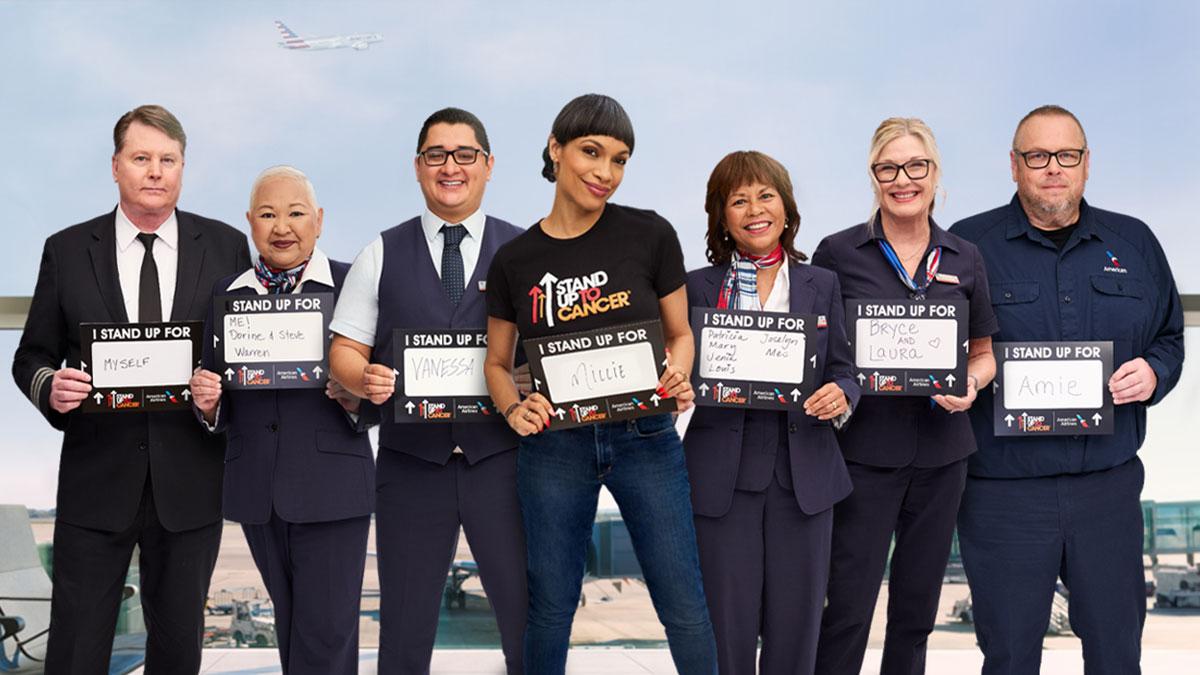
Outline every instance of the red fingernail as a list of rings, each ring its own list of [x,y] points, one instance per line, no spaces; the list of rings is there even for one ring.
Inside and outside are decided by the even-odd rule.
[[[668,394],[667,393],[663,387],[659,386],[656,390],[656,392],[659,396],[664,397]]]
[[[548,429],[550,425],[549,419],[544,422],[544,429]]]

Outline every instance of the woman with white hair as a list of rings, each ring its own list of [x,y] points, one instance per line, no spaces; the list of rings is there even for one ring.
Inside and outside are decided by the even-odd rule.
[[[977,449],[968,416],[954,414],[967,410],[995,373],[990,337],[999,329],[990,300],[982,256],[974,245],[940,228],[931,217],[941,174],[940,157],[931,129],[917,118],[889,118],[881,123],[873,136],[868,159],[868,172],[874,192],[874,210],[868,221],[824,238],[814,253],[812,263],[836,272],[845,299],[967,301],[969,310],[966,392],[963,396],[872,396],[872,385],[865,386],[850,423],[839,430],[839,439],[854,491],[834,507],[832,549],[826,605],[818,644],[816,674],[859,673],[865,652],[870,626],[893,535],[895,539],[888,585],[888,620],[880,674],[924,673],[926,643],[935,621],[940,590],[966,474],[966,457]]]
[[[241,523],[253,557],[274,604],[276,637],[284,674],[356,674],[358,659],[358,615],[370,517],[374,507],[375,466],[363,419],[357,416],[360,401],[331,379],[323,389],[223,389],[221,376],[216,371],[213,335],[216,330],[211,314],[205,328],[203,365],[190,380],[194,408],[209,432],[228,434],[223,491],[224,518]],[[323,226],[323,214],[309,179],[295,167],[279,166],[266,169],[254,182],[247,218],[258,257],[253,267],[239,275],[220,280],[213,289],[213,296],[240,296],[338,294],[350,265],[330,260],[315,245]]]

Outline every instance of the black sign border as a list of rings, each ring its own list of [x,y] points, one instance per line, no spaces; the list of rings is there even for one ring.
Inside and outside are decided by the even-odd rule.
[[[419,401],[415,398],[405,396],[403,391],[405,336],[439,334],[483,336],[483,343],[486,347],[486,329],[412,329],[398,328],[393,330],[393,367],[396,378],[396,389],[394,395],[394,422],[399,423],[434,424],[459,423],[503,423],[503,418],[489,395],[479,396],[420,397]],[[421,404],[444,404],[452,412],[449,418],[426,418],[421,410]]]
[[[233,390],[264,390],[325,389],[329,376],[329,349],[331,341],[330,324],[334,312],[335,296],[332,292],[267,295],[224,295],[213,298],[214,323],[213,328],[213,355],[217,374],[222,376],[222,388]],[[230,363],[226,360],[224,332],[225,317],[231,315],[242,315],[310,312],[314,310],[291,310],[284,312],[275,309],[259,311],[229,311],[230,302],[281,298],[317,298],[321,300],[322,323],[324,335],[323,356],[320,361],[286,362],[269,361]],[[271,374],[271,385],[245,385],[228,373],[242,368],[265,369]],[[298,369],[314,377],[310,380],[279,380],[279,370],[293,372]]]
[[[691,381],[696,393],[696,405],[706,407],[803,412],[804,401],[817,389],[816,347],[818,336],[818,315],[719,309],[707,307],[693,307],[691,311],[691,324],[696,343],[695,358]],[[745,329],[804,335],[805,341],[804,383],[773,382],[744,380],[731,380],[727,383],[728,378],[704,378],[699,375],[703,348],[701,337],[703,328],[715,327],[705,321],[715,314],[746,316],[756,319],[763,317],[783,317],[803,320],[804,327],[802,331],[757,327]],[[747,392],[746,403],[736,403],[717,401],[715,392],[717,384],[744,388]],[[770,395],[766,400],[756,392],[762,392]],[[736,327],[718,327],[730,330],[744,330]],[[784,400],[780,402],[776,396],[782,396]]]
[[[958,354],[955,368],[948,372],[942,369],[871,368],[869,372],[859,368],[855,361],[852,375],[859,384],[863,396],[883,396],[926,397],[940,394],[958,396],[964,396],[967,391],[967,357],[969,350],[969,302],[963,299],[947,300],[916,300],[906,298],[902,299],[849,299],[845,300],[847,337],[850,343],[852,356],[857,357],[856,321],[874,318],[895,318],[891,317],[859,317],[857,307],[868,305],[902,305],[906,306],[931,305],[947,305],[955,307],[956,343],[963,349]],[[883,376],[896,376],[903,385],[903,391],[875,391],[870,381],[875,374]],[[927,380],[932,377],[941,382],[940,378],[948,379],[953,374],[954,382],[945,381],[943,389],[929,388],[911,389],[912,380]],[[941,317],[919,317],[923,319]]]
[[[154,386],[112,388],[109,396],[94,387],[81,404],[79,410],[84,413],[144,413],[191,410],[191,393],[187,382],[171,383]],[[94,328],[137,328],[144,329],[148,327],[178,327],[187,326],[191,328],[192,364],[197,367],[201,365],[204,325],[201,320],[141,323],[84,322],[80,324],[81,370],[91,375],[95,365],[92,356],[94,342],[123,342],[129,340],[96,340],[92,337]],[[115,409],[104,405],[112,394],[131,394],[138,403],[136,407]],[[103,395],[103,402],[96,402],[96,394]],[[156,342],[163,339],[148,340],[143,338],[135,341]],[[150,400],[161,398],[168,397],[166,401]],[[169,399],[173,394],[174,402]]]
[[[576,421],[568,410],[556,404],[542,388],[542,383],[546,380],[542,362],[543,346],[549,342],[588,336],[617,333],[628,330],[646,329],[656,363],[656,381],[665,370],[666,356],[665,341],[660,320],[651,320],[617,325],[593,330],[559,334],[540,338],[528,338],[522,342],[527,355],[534,384],[534,390],[546,397],[558,413],[551,418],[550,430],[568,429],[603,422],[630,420],[657,414],[675,412],[678,408],[676,398],[659,398],[654,390],[636,391],[618,395],[573,401],[570,406],[576,408],[598,406],[605,414],[604,419],[587,419],[583,421]]]
[[[1110,435],[1114,433],[1115,411],[1111,392],[1106,385],[1114,370],[1113,355],[1113,343],[1108,341],[1014,341],[1012,342],[993,342],[993,351],[996,362],[996,376],[992,383],[993,409],[993,432],[997,437],[1022,438],[1053,436],[1091,436]],[[1039,414],[1044,413],[1051,427],[1050,431],[1022,431],[1019,423],[1010,427],[1005,417],[1013,414],[1015,422],[1026,410],[1008,409],[1003,406],[1003,364],[1009,360],[1024,361],[1028,359],[1004,359],[1004,347],[1044,347],[1097,347],[1101,349],[1103,403],[1100,409],[1035,409]],[[1070,417],[1080,416],[1087,422],[1091,422],[1096,426],[1088,425],[1085,429],[1077,426],[1060,427],[1058,421],[1059,417]],[[1074,361],[1091,359],[1065,359],[1051,358],[1056,361]],[[1096,422],[1092,417],[1100,414],[1100,421]],[[1110,420],[1109,424],[1101,426],[1104,420]]]

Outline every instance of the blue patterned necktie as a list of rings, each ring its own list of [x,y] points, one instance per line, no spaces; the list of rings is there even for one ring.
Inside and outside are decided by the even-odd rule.
[[[463,297],[465,281],[463,261],[459,245],[467,233],[466,229],[462,224],[457,225],[443,225],[441,230],[444,242],[441,265],[441,276],[442,284],[448,297],[453,305],[457,306]]]

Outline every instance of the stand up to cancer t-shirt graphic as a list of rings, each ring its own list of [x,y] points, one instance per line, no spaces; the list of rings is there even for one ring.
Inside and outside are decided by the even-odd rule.
[[[620,290],[606,293],[604,287],[609,283],[609,274],[603,270],[598,270],[590,274],[560,279],[548,271],[527,293],[531,298],[531,321],[534,325],[541,323],[551,327],[580,318],[601,314],[630,306],[631,290]]]

